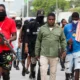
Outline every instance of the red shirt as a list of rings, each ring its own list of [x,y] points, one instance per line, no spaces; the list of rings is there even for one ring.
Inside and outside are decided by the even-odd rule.
[[[12,35],[12,33],[16,32],[16,26],[15,21],[10,18],[6,17],[5,20],[0,22],[0,32],[4,34],[4,35],[7,40],[10,39],[11,35]],[[0,53],[4,50],[10,50],[8,46],[6,45],[0,45]],[[11,45],[12,47],[12,44]]]

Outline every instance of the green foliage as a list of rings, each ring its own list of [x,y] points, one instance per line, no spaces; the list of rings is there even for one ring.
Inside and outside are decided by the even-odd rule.
[[[72,0],[70,1],[71,5],[74,5],[75,7],[70,9],[70,11],[75,12],[76,12],[80,13],[80,0]]]
[[[41,9],[45,10],[45,14],[46,14],[51,11],[49,10],[54,7],[55,9],[55,1],[53,0],[34,0],[33,4],[34,8],[34,11]]]
[[[78,8],[80,5],[80,0],[77,0],[76,4]]]
[[[55,11],[56,7],[56,0],[35,0],[33,1],[34,11],[40,10],[38,9],[43,9],[45,12],[45,14],[49,14],[47,13]],[[58,9],[63,10],[65,10],[69,8],[70,6],[69,2],[68,2],[64,0],[57,0],[58,2]]]
[[[72,12],[76,12],[80,13],[80,7],[75,7],[77,8],[72,8],[71,10]]]
[[[80,13],[80,7],[77,7],[73,10],[76,11],[79,13]]]
[[[62,0],[58,0],[58,5],[59,9],[61,9],[62,11],[66,11],[65,10],[70,8],[70,4],[69,1]]]
[[[70,1],[71,5],[74,4],[76,6],[74,7],[79,7],[80,5],[80,0],[72,0]]]

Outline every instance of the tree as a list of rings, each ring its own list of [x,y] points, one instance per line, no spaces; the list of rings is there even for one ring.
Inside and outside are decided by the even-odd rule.
[[[72,9],[71,7],[70,11],[75,12],[76,12],[80,13],[80,0],[72,0],[70,1]]]
[[[80,0],[76,0],[76,6],[79,7],[80,5]]]
[[[33,1],[34,11],[41,9],[45,10],[45,14],[49,14],[47,13],[55,11],[56,7],[56,0],[35,0]],[[64,0],[58,0],[58,8],[62,10],[65,10],[70,7],[69,4],[70,3]]]
[[[71,5],[75,5],[73,6],[78,7],[80,6],[80,0],[72,0],[70,1]]]
[[[64,11],[70,8],[70,2],[68,1],[62,0],[58,0],[58,4],[59,10],[60,8],[63,12]]]
[[[48,0],[50,1],[46,0],[35,0],[33,1],[34,11],[41,9],[45,10],[46,15],[49,11],[50,13],[50,9],[56,6],[54,6],[55,4],[54,0]],[[51,2],[52,2],[52,3],[51,4]]]

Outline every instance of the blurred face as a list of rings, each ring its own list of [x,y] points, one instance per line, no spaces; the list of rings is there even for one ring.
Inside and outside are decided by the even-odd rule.
[[[38,22],[41,23],[43,22],[44,16],[38,16],[37,19]]]
[[[48,24],[49,26],[53,26],[55,22],[55,17],[51,16],[50,15],[47,19]]]
[[[3,21],[4,20],[6,16],[6,12],[4,7],[2,6],[0,6],[0,21]]]
[[[80,19],[78,18],[74,17],[76,18],[72,18],[72,20],[74,20],[78,21]]]
[[[65,20],[62,21],[62,26],[65,26],[67,23],[67,21]]]
[[[4,7],[0,6],[0,12],[1,12],[5,11]]]
[[[72,18],[72,22],[75,24],[78,23],[79,18]]]

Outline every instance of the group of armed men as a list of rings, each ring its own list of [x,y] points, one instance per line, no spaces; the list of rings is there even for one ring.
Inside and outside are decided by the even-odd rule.
[[[29,73],[28,71],[29,63],[30,65],[30,74],[29,78],[33,79],[37,78],[36,77],[35,73],[36,75],[35,67],[38,60],[39,67],[38,71],[37,80],[47,80],[47,72],[49,67],[50,79],[51,80],[56,80],[56,74],[58,59],[59,61],[58,57],[60,57],[61,64],[62,62],[64,66],[64,58],[65,60],[65,66],[61,67],[64,68],[65,68],[65,76],[66,80],[71,80],[69,79],[75,80],[79,80],[80,59],[80,24],[79,15],[77,12],[73,12],[72,16],[70,17],[72,18],[70,23],[67,23],[65,19],[62,20],[62,23],[64,23],[61,28],[58,24],[55,23],[56,17],[54,13],[49,13],[47,16],[47,22],[44,22],[44,11],[42,10],[38,10],[37,12],[36,19],[32,19],[28,20],[25,21],[23,26],[21,28],[21,25],[19,24],[16,30],[16,25],[15,20],[12,19],[7,17],[5,6],[2,4],[0,4],[0,77],[3,77],[3,80],[10,80],[10,71],[12,66],[12,62],[14,59],[14,67],[17,69],[19,69],[19,60],[21,60],[23,68],[22,71],[22,75],[25,76],[25,73]],[[25,69],[26,56],[27,58],[27,66]],[[14,46],[14,50],[10,50],[10,47],[13,47],[14,44],[15,46]],[[13,57],[13,53],[15,49],[16,54]],[[13,41],[15,41],[16,39],[17,37],[17,44],[16,42],[15,45]],[[20,53],[19,55],[20,51],[21,52],[21,56],[20,57]],[[13,45],[12,46],[11,42],[13,42]],[[11,46],[8,46],[9,43]],[[20,31],[20,32],[18,31],[19,29]]]

